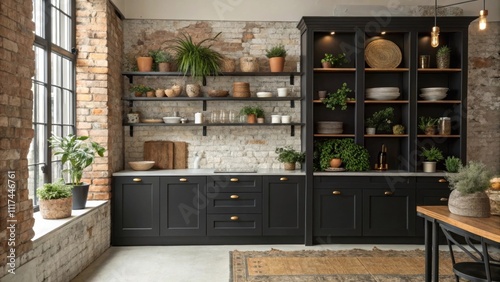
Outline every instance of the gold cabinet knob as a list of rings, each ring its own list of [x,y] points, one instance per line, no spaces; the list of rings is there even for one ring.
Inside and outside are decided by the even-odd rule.
[[[239,219],[239,217],[237,216],[232,216],[229,218],[233,221],[235,221]]]
[[[393,192],[389,191],[385,191],[384,194],[385,195],[389,195],[387,196],[392,195],[393,195]]]
[[[185,178],[180,178],[179,181],[182,182],[187,182],[187,179]]]
[[[341,192],[339,191],[333,191],[332,194],[335,195],[341,195]]]
[[[140,182],[143,180],[140,178],[133,178],[133,181],[136,182]]]
[[[441,198],[440,199],[441,202],[445,202],[448,201],[448,198],[443,198],[445,197]]]
[[[443,179],[439,179],[438,182],[441,183],[447,183],[448,181],[447,180],[442,178]]]
[[[237,182],[240,180],[237,178],[231,178],[230,181],[233,182]]]
[[[237,195],[231,195],[230,198],[233,199],[237,199],[240,197]]]
[[[289,179],[285,177],[281,177],[280,180],[281,181],[286,181]]]

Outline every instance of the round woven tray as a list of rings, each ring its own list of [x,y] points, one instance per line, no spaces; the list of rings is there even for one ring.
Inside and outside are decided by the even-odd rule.
[[[225,97],[229,95],[229,91],[225,90],[209,90],[208,92],[208,96],[213,97]]]
[[[396,68],[401,62],[402,58],[402,54],[399,48],[396,44],[391,41],[383,39],[376,39],[367,44],[365,48],[365,60],[368,65],[372,68]]]

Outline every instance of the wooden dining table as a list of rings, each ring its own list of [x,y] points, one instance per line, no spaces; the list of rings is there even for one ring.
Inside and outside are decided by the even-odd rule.
[[[447,206],[417,206],[417,214],[425,219],[425,281],[429,282],[433,281],[437,282],[439,278],[439,239],[438,237],[440,225],[444,225],[459,229],[465,232],[471,237],[479,241],[484,240],[489,244],[500,247],[500,216],[493,215],[487,218],[478,218],[461,216],[450,213]]]

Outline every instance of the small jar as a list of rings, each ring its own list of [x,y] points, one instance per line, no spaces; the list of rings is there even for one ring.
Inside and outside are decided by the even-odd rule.
[[[450,135],[451,133],[451,119],[448,117],[442,117],[440,118],[439,119],[439,123],[438,130],[440,135]]]

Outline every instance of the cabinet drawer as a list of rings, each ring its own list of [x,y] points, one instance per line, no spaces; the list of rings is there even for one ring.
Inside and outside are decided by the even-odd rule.
[[[445,177],[417,177],[416,179],[417,187],[426,188],[439,188],[448,189],[449,185],[449,184]]]
[[[448,189],[417,189],[416,194],[417,192],[417,205],[447,205],[450,192],[452,192]]]
[[[261,214],[209,214],[207,217],[207,232],[208,236],[251,236],[262,235],[262,218]]]
[[[352,188],[362,188],[367,187],[370,182],[370,177],[355,177],[333,176],[322,176],[318,177],[314,177],[314,189],[338,189],[347,187]]]
[[[208,193],[208,198],[209,200],[207,210],[208,213],[262,213],[262,193]]]
[[[207,183],[208,191],[209,193],[234,192],[262,192],[262,177],[256,176],[248,176],[226,175],[221,175],[219,176],[212,176],[208,178]]]

